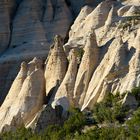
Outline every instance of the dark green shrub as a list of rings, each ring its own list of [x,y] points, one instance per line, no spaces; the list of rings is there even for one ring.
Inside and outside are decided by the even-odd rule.
[[[140,87],[136,87],[131,90],[131,94],[135,96],[137,100],[140,100]]]
[[[108,93],[103,102],[99,103],[94,106],[93,111],[90,111],[84,113],[83,113],[78,109],[70,109],[69,113],[69,117],[65,122],[63,126],[56,125],[48,126],[45,130],[40,133],[33,133],[31,129],[20,128],[15,131],[6,133],[0,134],[0,139],[3,140],[126,140],[139,140],[140,138],[140,108],[139,108],[132,114],[128,113],[129,109],[130,108],[125,108],[121,106],[120,102],[119,102],[121,98],[117,93],[114,97],[114,95],[110,93]],[[96,125],[92,124],[93,126],[89,125],[88,126],[86,122],[87,116],[90,117],[91,114],[96,122]],[[137,97],[138,93],[139,95],[140,88],[134,88],[131,92],[133,95]],[[90,115],[86,115],[89,114],[89,112],[90,112]]]
[[[131,119],[127,121],[128,128],[130,136],[136,138],[134,137],[140,136],[140,108],[138,108],[134,113],[133,117]]]
[[[80,63],[83,56],[84,52],[83,48],[78,48],[77,52],[76,50],[76,54],[78,62],[79,63]]]
[[[127,108],[122,107],[120,103],[119,104],[120,97],[117,93],[115,96],[111,93],[108,93],[108,94],[105,98],[103,102],[99,103],[96,104],[93,109],[93,115],[95,119],[97,122],[98,123],[104,123],[102,122],[109,123],[113,123],[117,122],[121,123],[124,122],[125,117],[126,117],[128,110]]]
[[[80,132],[80,131],[86,123],[86,119],[82,112],[81,113],[79,109],[73,109],[71,110],[70,111],[70,116],[68,120],[64,123],[64,129],[66,130],[66,134],[71,133],[73,133],[77,131]]]

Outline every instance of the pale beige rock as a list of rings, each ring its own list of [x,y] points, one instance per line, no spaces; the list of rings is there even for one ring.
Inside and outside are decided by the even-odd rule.
[[[140,0],[126,0],[122,2],[124,3],[122,4],[127,5],[131,5],[140,6]]]
[[[0,108],[1,115],[0,116],[0,124],[2,123],[9,110],[9,109],[11,106],[15,101],[17,97],[20,92],[24,81],[27,76],[27,64],[24,62],[22,62],[20,71],[19,72],[12,85],[6,97],[4,102]]]
[[[124,6],[119,9],[117,13],[118,13],[118,16],[122,16],[121,17],[125,15],[127,13],[131,6],[130,5],[126,5]]]
[[[111,10],[109,12],[107,20],[105,22],[105,28],[107,28],[107,31],[110,26],[111,26],[113,19],[114,6],[112,6]]]
[[[87,16],[93,11],[93,8],[92,8],[88,6],[84,6],[81,10],[81,11],[75,20],[73,25],[71,26],[71,30],[69,31],[69,35],[70,37],[68,43],[67,42],[64,46],[64,49],[66,53],[67,57],[68,56],[70,49],[74,47],[80,46],[84,44],[85,44],[85,40],[80,37],[77,37],[77,35],[75,37],[75,33],[77,34],[77,33],[79,29],[79,25],[80,27],[81,23],[85,21]]]
[[[137,16],[137,13],[139,17],[140,11],[140,7],[132,6],[131,7],[127,12],[125,15],[126,16]]]
[[[7,105],[11,105],[15,99],[18,95],[22,87],[22,85],[24,81],[27,76],[27,66],[26,62],[22,62],[21,64],[21,68],[19,72],[12,85],[6,98],[5,99],[4,104],[3,102],[3,107],[7,107]]]
[[[84,52],[79,68],[78,73],[76,79],[75,85],[74,92],[75,103],[81,106],[83,103],[83,99],[84,101],[85,94],[87,90],[89,82],[94,71],[97,65],[99,57],[99,51],[97,47],[99,46],[97,46],[96,37],[94,31],[93,31],[87,36],[86,41],[87,39],[86,46],[84,48]]]
[[[116,1],[108,0],[101,3],[93,10],[89,6],[85,6],[81,11],[71,28],[68,42],[64,45],[65,53],[63,49],[63,44],[59,36],[56,37],[55,42],[46,61],[45,74],[42,68],[42,62],[35,57],[28,65],[27,71],[21,70],[14,82],[4,103],[0,109],[2,114],[0,117],[0,131],[4,131],[13,130],[17,127],[23,124],[27,127],[31,126],[32,123],[36,122],[36,117],[43,104],[43,99],[45,92],[46,87],[46,95],[54,94],[48,102],[52,105],[51,109],[60,105],[63,109],[65,113],[74,102],[83,110],[88,107],[92,109],[94,104],[103,100],[107,92],[111,92],[114,94],[118,92],[122,93],[130,90],[134,87],[140,86],[140,29],[139,31],[140,25],[138,20],[136,20],[135,24],[131,24],[127,27],[119,27],[120,24],[128,19],[126,16],[133,16],[139,5],[131,4],[128,6],[127,2],[125,7]],[[48,51],[47,44],[50,43],[53,35],[59,32],[64,36],[68,30],[68,26],[70,25],[71,17],[70,10],[67,6],[64,0],[61,0],[58,4],[54,1],[49,0],[45,2],[45,10],[42,1],[38,0],[28,2],[27,0],[24,0],[19,7],[19,11],[16,15],[13,22],[13,28],[11,46],[8,52],[4,53],[4,55],[0,57],[0,79],[7,77],[7,81],[11,81],[8,78],[17,70],[15,62],[18,63],[23,59],[29,60],[34,56],[39,56],[42,58],[46,57]],[[80,49],[84,49],[85,51],[83,56],[78,54]],[[69,65],[67,70],[67,54],[69,61]],[[7,86],[8,84],[3,82],[2,85]],[[16,98],[9,99],[15,95]],[[23,19],[27,19],[22,24]],[[119,18],[116,12],[118,10]],[[95,34],[91,32],[95,30]],[[87,39],[87,35],[89,35],[89,39]],[[8,76],[4,74],[8,72]],[[21,80],[17,79],[21,76]],[[58,7],[58,5],[60,8],[60,12]],[[18,91],[15,94],[14,91]],[[76,2],[72,0],[71,2]]]
[[[56,36],[54,40],[54,44],[52,49],[50,50],[50,54],[47,59],[45,73],[46,90],[46,96],[47,96],[52,88],[56,86],[58,80],[60,85],[60,83],[61,83],[65,75],[67,68],[67,60],[66,56],[64,52],[63,46],[62,39],[60,36]]]
[[[40,62],[41,61],[35,58],[34,61],[36,67],[27,77],[24,81],[20,92],[17,97],[11,105],[5,117],[4,118],[4,122],[3,120],[2,124],[0,128],[0,131],[7,125],[11,126],[11,130],[14,124],[17,128],[18,127],[23,123],[25,125],[29,123],[34,117],[38,111],[39,111],[43,104],[43,98],[45,94],[45,89],[44,84],[45,82],[44,77],[44,73],[42,69],[41,64],[39,65]],[[18,120],[15,125],[14,123],[13,125],[13,120],[16,118],[18,118]],[[31,65],[29,63],[29,70]]]
[[[70,105],[73,105],[73,94],[76,77],[77,71],[77,61],[76,50],[72,49],[69,56],[69,64],[67,72],[56,94],[54,100],[55,101],[62,98],[67,97],[70,103]]]
[[[78,16],[74,22],[74,23],[71,27],[71,29],[69,33],[71,37],[73,33],[72,30],[74,30],[80,27],[79,26],[80,24],[82,24],[80,23],[84,21],[87,16],[91,13],[93,9],[92,8],[88,6],[84,6],[81,10]]]
[[[130,61],[129,62],[129,71],[124,79],[123,78],[120,86],[120,89],[119,89],[121,93],[126,92],[124,91],[129,91],[134,87],[136,87],[140,85],[140,64],[139,60],[140,56],[140,30],[138,30],[137,33],[137,35],[134,42],[134,47],[136,48],[131,47],[133,48],[130,49],[134,51],[134,53]]]
[[[105,86],[102,86],[106,83],[108,86],[106,89],[110,88],[110,84],[109,81],[111,81],[117,78],[121,74],[121,68],[124,64],[123,65],[124,61],[126,48],[124,46],[122,41],[120,37],[118,38],[117,38],[113,41],[103,59],[100,64],[97,68],[93,75],[91,80],[89,84],[88,90],[87,90],[86,94],[82,108],[83,111],[87,106],[92,108],[95,103],[99,100],[99,102],[102,98],[103,100],[104,92],[108,92],[103,90],[106,88],[102,88]]]
[[[35,66],[38,60],[36,59],[38,58],[34,58],[33,60],[28,63],[28,71],[27,75],[29,75],[35,70]]]
[[[19,70],[20,63],[25,60],[28,62],[35,57],[41,57],[44,61],[49,50],[49,46],[53,41],[54,35],[59,34],[65,38],[72,22],[73,22],[73,17],[72,12],[67,4],[65,0],[59,0],[59,2],[52,0],[0,0],[0,12],[2,13],[0,16],[0,54],[3,56],[0,56],[0,86],[4,88],[0,89],[1,96],[0,97],[0,106],[7,94],[11,84]],[[82,5],[78,7],[80,9]]]
[[[77,22],[79,23],[75,22],[72,26],[70,31],[69,38],[68,42],[66,43],[64,47],[67,48],[66,50],[71,47],[84,47],[86,42],[85,40],[85,36],[87,36],[91,30],[94,30],[98,28],[103,26],[104,25],[106,20],[107,20],[108,15],[113,3],[113,1],[105,1],[101,2],[92,12],[89,12],[89,13],[83,9],[83,12],[85,11],[85,15],[84,13],[80,13],[81,14],[77,17],[76,21],[79,21]],[[84,17],[84,21],[83,19]]]

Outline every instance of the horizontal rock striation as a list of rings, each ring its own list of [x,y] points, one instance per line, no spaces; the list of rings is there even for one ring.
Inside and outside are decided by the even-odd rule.
[[[19,70],[21,62],[26,60],[27,62],[31,61],[35,57],[39,57],[45,61],[47,55],[49,51],[49,46],[53,43],[53,38],[56,34],[60,34],[64,39],[65,43],[68,38],[68,32],[71,25],[83,6],[87,4],[92,7],[95,7],[101,0],[97,2],[96,0],[77,0],[79,1],[71,0],[15,0],[1,0],[0,5],[0,12],[3,14],[0,14],[0,82],[2,87],[3,87],[0,91],[1,94],[0,99],[0,105],[1,105],[13,81]]]

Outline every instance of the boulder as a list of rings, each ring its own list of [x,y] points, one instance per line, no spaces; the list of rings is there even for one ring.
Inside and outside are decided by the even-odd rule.
[[[40,113],[38,114],[38,118],[34,126],[35,131],[39,132],[42,131],[50,125],[62,125],[66,119],[66,117],[65,119],[62,115],[63,109],[61,106],[62,105],[59,105],[55,106],[55,109],[52,108],[51,105],[46,105],[48,106],[44,106]]]
[[[4,119],[5,119],[6,116],[12,104],[14,103],[18,96],[21,90],[23,83],[25,80],[27,76],[27,66],[26,62],[22,62],[21,64],[21,68],[11,87],[6,97],[4,102],[0,108],[1,115],[0,116],[0,124],[2,124]]]
[[[128,92],[125,96],[122,102],[122,105],[126,107],[128,107],[133,109],[137,108],[138,104],[137,100],[136,100],[135,96],[134,96],[130,93]]]

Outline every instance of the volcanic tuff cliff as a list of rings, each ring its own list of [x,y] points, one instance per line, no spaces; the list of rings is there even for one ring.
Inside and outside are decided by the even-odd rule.
[[[47,125],[50,120],[51,116],[57,112],[57,107],[63,108],[62,115],[65,119],[66,114],[65,113],[70,106],[76,106],[83,110],[87,108],[92,108],[95,103],[102,101],[107,92],[117,93],[118,92],[122,93],[130,90],[134,87],[140,86],[140,0],[127,0],[123,2],[114,0],[107,0],[100,3],[93,0],[64,0],[40,0],[4,1],[4,0],[0,6],[4,14],[0,16],[2,20],[0,29],[0,40],[1,44],[0,48],[0,83],[2,88],[0,90],[2,102],[6,94],[8,94],[0,108],[0,131],[6,131],[20,126],[24,124],[27,127],[37,124],[39,127],[40,117],[45,118],[44,113],[51,110],[51,113],[46,113],[49,119],[45,123],[45,119],[42,122]],[[10,89],[9,87],[19,68],[21,62],[21,68]],[[60,34],[55,37],[53,45],[50,48],[50,52],[48,47],[52,42],[55,34]],[[54,117],[55,123],[60,121]],[[126,95],[123,102],[128,99]],[[80,10],[79,16],[77,15]],[[72,27],[70,26],[73,21]],[[39,59],[34,57],[39,57]]]
[[[48,54],[49,48],[48,46],[52,43],[53,39],[56,34],[60,34],[63,38],[67,38],[68,31],[75,18],[79,12],[81,7],[86,4],[92,4],[93,0],[77,0],[79,1],[71,0],[1,0],[0,3],[0,60],[0,81],[1,85],[0,92],[1,93],[0,100],[0,104],[2,103],[15,77],[19,70],[20,63],[25,60],[29,62],[33,57],[39,57],[45,59],[46,55]],[[97,2],[94,3],[93,6],[97,6]]]

